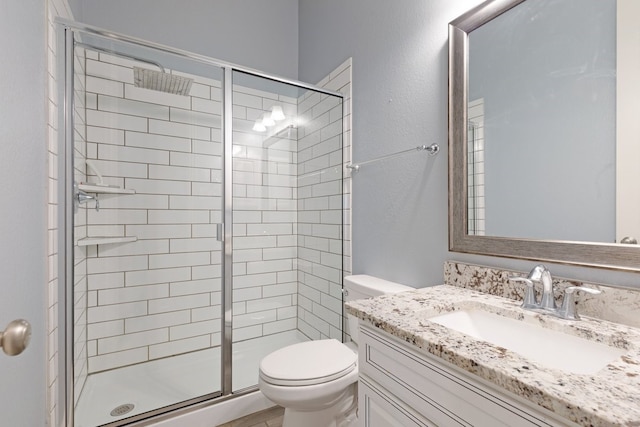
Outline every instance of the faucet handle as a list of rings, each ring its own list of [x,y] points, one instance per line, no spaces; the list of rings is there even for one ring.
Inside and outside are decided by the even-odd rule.
[[[537,264],[537,265],[533,267],[528,276],[529,279],[536,281],[541,281],[542,279],[543,274],[544,274],[549,271],[543,264]]]
[[[534,290],[534,281],[528,278],[516,276],[511,276],[508,280],[518,283],[524,283],[526,286],[525,293],[521,307],[526,309],[529,308],[536,308],[538,307]]]
[[[602,291],[595,289],[585,287],[577,286],[570,286],[565,289],[562,305],[558,312],[559,317],[570,320],[579,320],[580,318],[576,310],[575,305],[575,296],[577,292],[582,292],[590,294],[595,295],[602,293]]]

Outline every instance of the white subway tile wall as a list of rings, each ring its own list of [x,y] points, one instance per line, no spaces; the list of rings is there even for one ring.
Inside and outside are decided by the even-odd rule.
[[[302,124],[298,129],[298,222],[297,226],[298,242],[298,329],[313,339],[331,338],[342,339],[344,321],[343,310],[342,278],[351,273],[351,212],[350,208],[351,178],[345,165],[351,161],[351,59],[348,59],[317,85],[341,93],[344,97],[342,102],[335,97],[308,91],[298,99],[298,113]]]
[[[137,238],[136,242],[90,246],[86,258],[88,301],[87,347],[93,351],[86,356],[89,374],[208,347],[220,345],[221,293],[221,244],[216,238],[216,224],[222,221],[221,153],[221,104],[219,100],[220,81],[194,76],[194,88],[188,97],[133,87],[133,61],[88,50],[85,66],[77,72],[86,73],[87,85],[86,109],[87,157],[94,161],[104,178],[105,183],[135,190],[135,194],[100,194],[100,210],[88,205],[86,222],[88,236],[124,236]],[[95,182],[98,178],[90,169],[86,181]]]
[[[74,346],[76,400],[87,374],[220,345],[221,307],[221,247],[214,225],[222,221],[222,179],[221,90],[219,81],[196,77],[189,97],[161,93],[133,87],[132,62],[105,54],[76,49],[75,180],[96,182],[98,177],[86,168],[85,159],[92,159],[108,184],[137,190],[133,195],[100,195],[100,211],[93,201],[81,206],[75,219],[75,240],[88,236],[137,236],[137,242],[76,247],[75,267]],[[312,338],[341,337],[342,309],[341,276],[350,273],[350,178],[343,167],[351,158],[351,63],[349,59],[319,84],[346,94],[343,107],[334,97],[308,93],[296,99],[235,85],[233,117],[234,233],[234,342],[296,329]],[[56,15],[73,19],[65,0],[49,0],[49,72],[50,76],[49,181],[49,424],[57,425],[57,288],[57,138],[56,59],[53,19]],[[251,131],[254,121],[276,104],[282,107],[287,117],[303,117],[307,122],[268,138]]]
[[[87,270],[88,266],[87,255],[89,248],[85,246],[76,246],[74,253],[74,327],[73,331],[74,383],[74,404],[77,404],[88,374],[87,367],[88,353],[86,336],[87,330],[88,293],[87,278]],[[85,50],[80,48],[75,50],[74,65],[74,115],[74,182],[86,182],[86,171],[87,146],[86,133],[86,96],[85,73]],[[87,237],[88,206],[95,205],[93,201],[85,204],[78,204],[74,217],[74,237],[76,241]]]
[[[86,63],[87,78],[93,78],[95,104],[87,104],[87,124],[91,131],[97,164],[106,166],[104,174],[112,183],[136,190],[136,195],[107,196],[100,212],[88,211],[89,232],[96,226],[106,226],[140,240],[134,243],[100,246],[86,259],[90,290],[96,292],[96,305],[88,308],[90,328],[103,322],[124,321],[123,337],[133,332],[126,326],[144,317],[173,312],[190,311],[190,318],[156,327],[153,343],[142,339],[120,340],[117,346],[102,343],[113,342],[113,337],[91,338],[87,347],[98,349],[88,360],[89,373],[140,362],[140,348],[148,348],[147,360],[220,344],[221,246],[215,237],[215,223],[221,222],[221,165],[219,81],[199,81],[200,90],[188,97],[143,91],[131,86],[126,60],[92,52]],[[339,98],[315,93],[293,98],[234,84],[234,130],[233,134],[234,224],[234,342],[298,328],[311,338],[341,337],[342,309],[342,237],[343,203],[342,104]],[[280,105],[288,118],[267,135],[251,130],[256,119],[269,111],[273,105]],[[212,308],[217,317],[193,320],[194,310]],[[345,66],[328,84],[344,81],[351,68]],[[99,276],[125,273],[115,284]],[[128,288],[145,285],[149,292],[132,292]],[[129,98],[155,103],[148,107]],[[297,122],[306,123],[297,127],[287,127]],[[197,143],[198,153],[190,152]],[[210,99],[197,98],[198,93]]]
[[[233,277],[233,343],[295,329],[297,294],[296,272],[297,268],[296,215],[296,165],[297,131],[287,126],[295,121],[297,114],[297,99],[236,84],[233,84],[233,206],[234,254]],[[255,122],[265,114],[270,115],[272,105],[281,106],[287,118],[261,132],[251,130]]]
[[[469,117],[468,140],[468,146],[470,155],[468,157],[468,191],[469,197],[468,224],[468,229],[473,231],[475,235],[485,235],[485,220],[484,169],[484,99],[480,98],[469,103],[468,112]]]

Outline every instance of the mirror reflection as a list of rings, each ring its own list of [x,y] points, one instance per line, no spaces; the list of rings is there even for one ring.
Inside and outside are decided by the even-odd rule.
[[[492,0],[484,2],[451,22],[449,28],[449,137],[450,185],[449,250],[458,252],[566,263],[595,267],[640,271],[640,249],[634,242],[640,235],[640,197],[638,173],[640,122],[636,117],[640,107],[640,28],[633,18],[640,15],[640,2],[632,0]]]
[[[627,75],[637,76],[640,70],[636,64],[637,50],[630,41],[638,31],[628,17],[640,7],[632,0],[538,0],[523,2],[469,33],[467,128],[467,226],[469,235],[552,240],[615,243],[626,237],[640,236],[640,208],[633,183],[638,182],[638,166],[627,160],[634,155],[637,135],[633,115],[626,126],[621,120],[629,110],[637,112],[637,96],[631,89]]]

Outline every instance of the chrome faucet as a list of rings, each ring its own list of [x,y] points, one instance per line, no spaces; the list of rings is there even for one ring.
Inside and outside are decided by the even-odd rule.
[[[553,281],[550,271],[543,265],[539,264],[534,267],[526,278],[517,276],[509,277],[510,281],[525,283],[526,287],[522,305],[522,308],[535,311],[547,313],[564,319],[577,320],[579,319],[575,306],[575,293],[579,291],[591,294],[601,294],[600,290],[590,288],[573,286],[566,288],[562,305],[559,309],[555,303]],[[542,294],[540,302],[537,301],[534,286],[537,282],[542,284]]]
[[[544,265],[540,264],[534,267],[529,274],[528,278],[534,282],[541,283],[543,288],[541,300],[539,304],[539,309],[555,311],[556,309],[552,277],[550,272]]]

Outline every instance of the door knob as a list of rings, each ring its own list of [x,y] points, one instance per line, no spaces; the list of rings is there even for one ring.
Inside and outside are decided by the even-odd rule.
[[[17,319],[8,324],[4,331],[0,332],[0,346],[7,355],[14,356],[23,352],[30,342],[31,334],[31,326],[28,321],[21,319]]]

